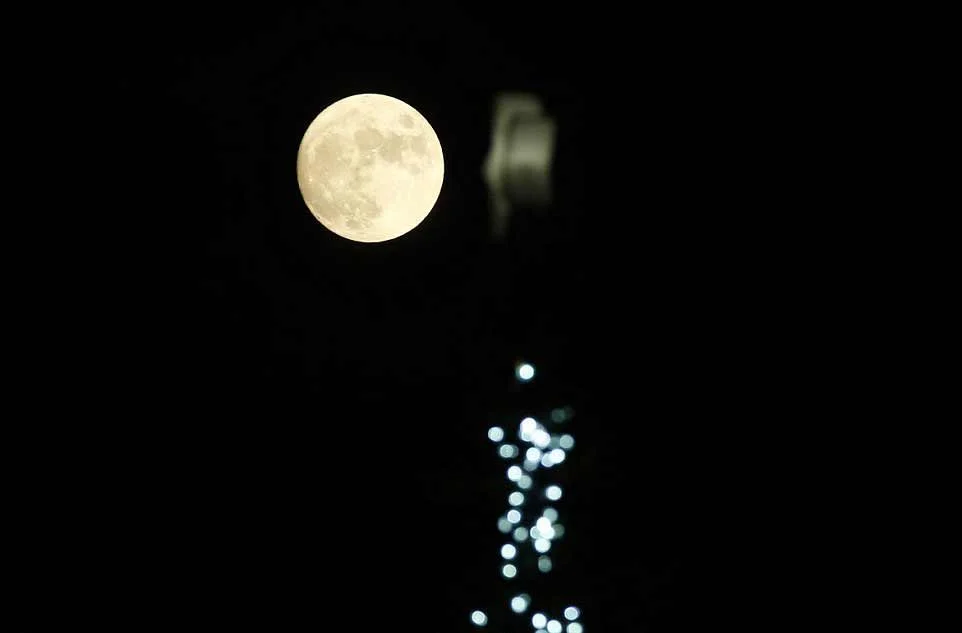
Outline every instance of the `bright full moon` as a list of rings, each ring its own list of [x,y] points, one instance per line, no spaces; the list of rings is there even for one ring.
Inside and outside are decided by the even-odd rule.
[[[426,119],[411,106],[395,98],[378,94],[359,94],[342,99],[325,108],[308,127],[300,144],[297,160],[298,184],[306,205],[319,222],[338,235],[358,242],[381,242],[401,236],[419,225],[432,209],[440,194],[444,170],[442,150],[437,135]]]

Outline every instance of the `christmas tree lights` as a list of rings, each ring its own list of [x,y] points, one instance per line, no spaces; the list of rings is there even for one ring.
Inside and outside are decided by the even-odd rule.
[[[555,504],[565,497],[561,486],[546,481],[552,470],[562,465],[576,444],[571,433],[556,433],[532,416],[525,416],[517,425],[516,441],[503,427],[493,426],[487,432],[488,439],[497,446],[497,453],[500,458],[511,462],[505,472],[507,479],[517,489],[510,492],[507,498],[508,509],[497,521],[497,529],[507,537],[501,548],[501,575],[506,582],[524,584],[525,579],[519,572],[524,569],[523,561],[533,557],[537,571],[547,575],[554,567],[550,553],[565,533],[564,525],[559,522],[559,513],[553,505],[545,505],[539,513],[531,509],[539,502]],[[558,617],[540,610],[529,617],[529,623],[536,633],[584,633],[584,626],[578,621],[582,613],[576,606],[568,606]],[[515,616],[525,614],[534,603],[529,593],[516,593],[506,605]],[[536,375],[534,366],[526,362],[516,365],[515,376],[520,383],[530,382]],[[570,407],[552,409],[549,416],[551,425],[560,425],[572,418],[573,412]],[[489,616],[477,609],[471,615],[471,622],[477,627],[488,627]]]

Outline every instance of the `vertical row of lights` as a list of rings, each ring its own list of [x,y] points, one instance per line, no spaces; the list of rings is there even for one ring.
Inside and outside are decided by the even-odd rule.
[[[509,509],[497,521],[498,530],[512,540],[501,546],[501,576],[512,582],[519,574],[518,564],[526,552],[537,557],[537,569],[544,574],[551,572],[553,565],[550,552],[556,541],[564,536],[565,528],[558,520],[558,511],[549,504],[560,500],[563,496],[563,488],[554,484],[537,487],[534,475],[548,471],[563,463],[574,446],[574,437],[568,433],[552,433],[534,417],[524,417],[518,426],[517,437],[522,446],[515,443],[501,427],[495,426],[488,429],[488,439],[497,445],[499,457],[511,463],[506,470],[506,476],[516,489],[508,494]],[[530,621],[536,633],[583,633],[579,609],[573,605],[564,609],[562,616],[556,619],[543,612],[533,613]],[[519,615],[525,614],[532,605],[531,595],[519,593],[511,598],[509,606],[512,612]],[[530,382],[535,377],[535,369],[530,363],[519,363],[515,370],[517,380],[522,383]],[[573,413],[569,407],[553,409],[550,414],[551,422],[559,426],[572,417]],[[479,609],[471,613],[471,622],[478,627],[486,627],[489,621],[488,615]],[[540,513],[530,513],[534,500],[542,500],[545,504]]]

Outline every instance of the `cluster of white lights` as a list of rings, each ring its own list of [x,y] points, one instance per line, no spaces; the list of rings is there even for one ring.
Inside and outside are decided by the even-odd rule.
[[[505,543],[501,548],[501,575],[510,581],[518,577],[523,544],[530,542],[539,572],[548,573],[553,569],[553,563],[549,554],[554,542],[564,536],[565,528],[558,520],[558,511],[552,507],[544,507],[540,514],[527,512],[534,520],[530,526],[523,525],[525,506],[534,499],[558,502],[565,493],[559,485],[546,485],[540,493],[533,490],[535,483],[533,475],[540,469],[550,469],[563,463],[575,444],[574,439],[569,433],[553,434],[533,417],[525,417],[519,424],[517,436],[521,443],[530,445],[525,449],[511,443],[505,430],[496,426],[488,429],[488,438],[498,446],[498,455],[505,460],[521,459],[521,464],[511,464],[506,471],[507,479],[519,489],[508,494],[509,510],[498,519],[497,526],[500,532],[511,537],[515,544]],[[536,633],[583,633],[583,626],[577,621],[581,614],[577,607],[570,606],[564,609],[564,625],[561,619],[552,619],[544,613],[534,613],[530,621]],[[526,613],[532,602],[530,595],[521,592],[510,600],[510,609],[516,614]],[[514,371],[519,382],[526,383],[534,378],[536,369],[529,363],[519,363]],[[549,415],[553,423],[560,424],[571,418],[573,413],[569,407],[553,409]],[[471,621],[480,628],[488,625],[488,617],[483,611],[473,611]]]
[[[568,622],[566,627],[562,622],[556,619],[549,619],[544,613],[535,613],[531,619],[532,626],[536,629],[536,633],[541,633],[546,630],[549,633],[561,633],[565,630],[569,633],[583,633],[583,627],[580,623],[576,621],[580,615],[579,608],[572,606],[568,606],[564,611],[564,617]]]

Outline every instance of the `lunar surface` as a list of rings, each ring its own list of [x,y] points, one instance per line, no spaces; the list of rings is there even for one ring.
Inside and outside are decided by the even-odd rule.
[[[437,135],[426,119],[411,106],[390,96],[375,94],[359,94],[339,100],[322,111],[309,126],[302,140],[297,157],[297,172],[299,188],[309,210],[329,230],[348,239],[361,242],[381,242],[403,235],[419,225],[433,208],[440,194],[444,171],[442,150]]]

